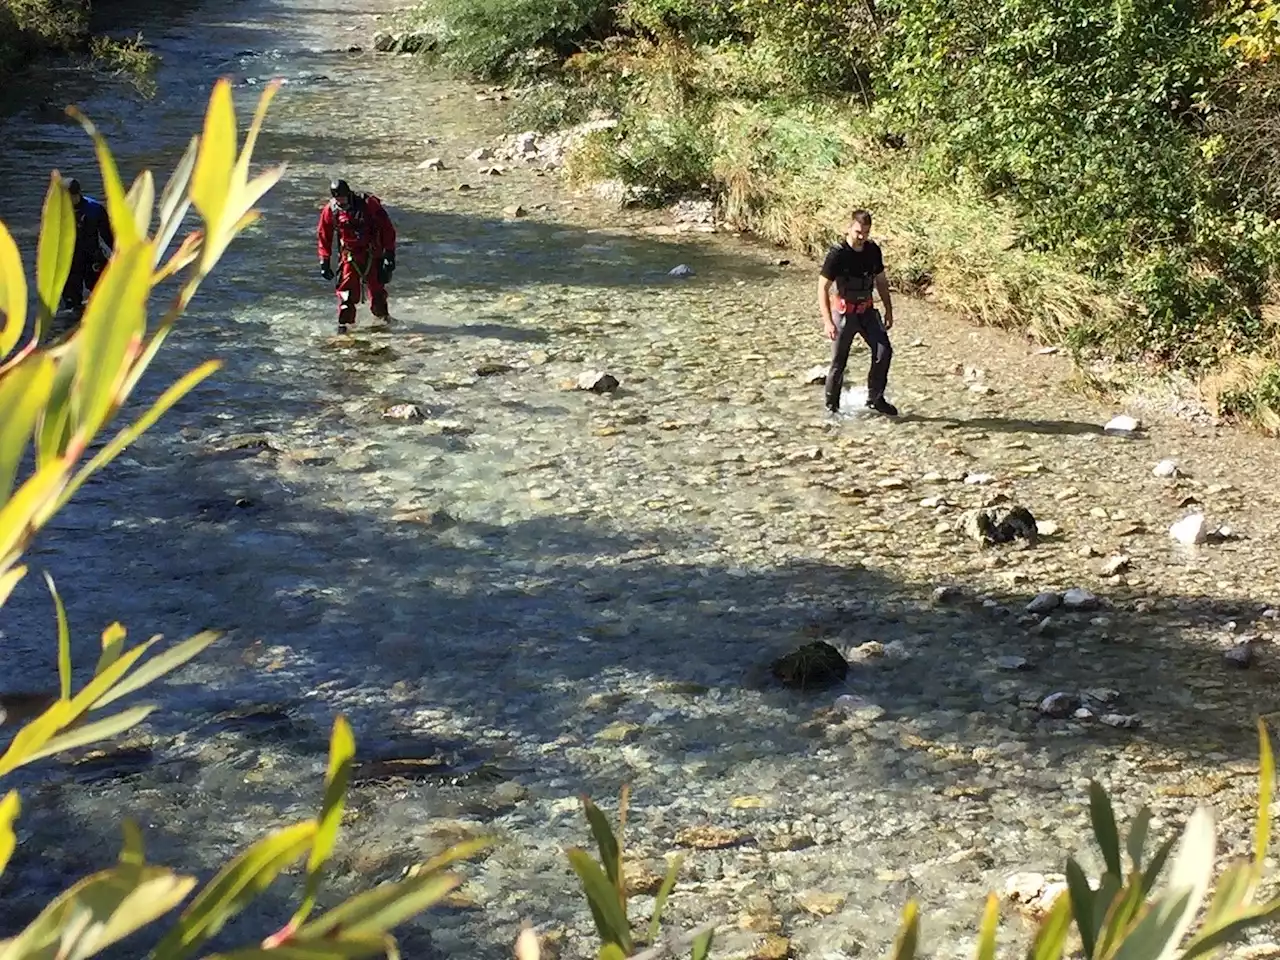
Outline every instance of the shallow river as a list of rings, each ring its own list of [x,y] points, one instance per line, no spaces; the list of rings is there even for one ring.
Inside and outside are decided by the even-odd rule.
[[[31,557],[59,579],[83,666],[92,663],[97,631],[117,617],[138,637],[220,628],[227,637],[155,695],[165,709],[107,756],[78,757],[27,773],[23,847],[1,886],[0,937],[30,916],[35,903],[114,855],[120,810],[145,823],[152,857],[206,873],[268,827],[307,815],[319,803],[327,729],[340,710],[354,721],[362,759],[422,761],[362,767],[333,892],[386,880],[453,838],[492,831],[502,842],[470,867],[461,896],[405,933],[406,956],[503,957],[525,917],[573,956],[588,956],[590,918],[577,897],[562,849],[588,840],[575,797],[585,791],[610,808],[624,781],[634,786],[629,842],[648,871],[677,849],[688,855],[671,912],[676,923],[723,919],[722,957],[774,956],[851,957],[882,950],[907,899],[922,899],[927,944],[939,956],[967,955],[985,892],[1020,870],[1050,873],[1086,845],[1087,778],[1102,778],[1125,815],[1150,802],[1168,830],[1203,799],[1225,820],[1224,854],[1246,849],[1253,793],[1254,717],[1278,709],[1271,638],[1280,628],[1280,470],[1274,442],[1143,410],[1144,439],[1105,437],[1099,427],[1118,411],[1070,389],[1068,364],[1005,335],[968,328],[918,302],[901,302],[890,394],[904,418],[828,422],[804,373],[826,355],[811,305],[814,269],[731,235],[673,234],[668,213],[620,212],[526,163],[486,176],[467,155],[502,138],[505,103],[370,50],[379,2],[248,0],[206,6],[178,25],[147,30],[165,59],[154,100],[100,88],[82,101],[132,177],[145,164],[164,176],[199,123],[213,78],[232,75],[243,125],[265,80],[284,76],[257,158],[290,163],[260,225],[234,245],[153,368],[148,395],[210,355],[226,365],[64,510]],[[333,295],[315,271],[314,219],[334,174],[385,199],[401,235],[390,328],[335,341]],[[99,191],[87,138],[53,109],[76,94],[75,77],[49,75],[52,93],[2,123],[6,217],[29,258],[48,169],[58,167]],[[33,575],[4,610],[5,689],[46,687],[53,676],[51,604]],[[982,549],[953,529],[958,516],[1002,493],[1061,529],[1034,549]],[[843,690],[789,692],[768,679],[771,659],[816,636],[850,653],[854,663]],[[1172,543],[1166,528],[1197,504],[1236,536],[1191,550]],[[283,892],[228,931],[229,942],[249,942],[289,915]],[[1040,617],[1023,612],[1036,593],[1082,586],[1098,602]],[[585,370],[609,370],[622,384],[612,397],[561,389]],[[1035,709],[1053,692],[1071,693],[1086,712],[1061,720]],[[1240,670],[1222,653],[1251,636],[1252,666]],[[384,407],[414,402],[425,420],[386,421]],[[1152,476],[1166,456],[1182,464],[1179,480]],[[1006,944],[1026,935],[1011,906]],[[862,699],[841,713],[828,710],[841,693]]]

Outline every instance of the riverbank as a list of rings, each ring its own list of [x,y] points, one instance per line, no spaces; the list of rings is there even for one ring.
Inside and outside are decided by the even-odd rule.
[[[1232,99],[1215,86],[1214,125],[1168,126],[1156,93],[1167,80],[1070,63],[1093,43],[1052,33],[1065,28],[1048,7],[1020,11],[1063,56],[1025,59],[993,47],[975,62],[988,74],[942,76],[949,58],[898,49],[932,34],[918,22],[925,8],[891,5],[873,30],[860,20],[870,6],[832,1],[806,9],[760,0],[692,6],[668,0],[634,0],[614,5],[584,0],[566,7],[528,0],[517,15],[490,13],[480,0],[448,5],[428,0],[404,19],[430,40],[427,55],[463,73],[504,81],[517,101],[515,123],[544,133],[603,115],[618,123],[581,140],[568,168],[580,182],[618,180],[652,202],[711,195],[722,223],[791,250],[812,254],[837,238],[850,208],[863,205],[875,211],[896,286],[978,323],[1010,330],[1074,355],[1084,382],[1119,399],[1158,380],[1215,415],[1274,434],[1280,429],[1280,308],[1275,303],[1276,209],[1266,177],[1229,168],[1272,149],[1266,135],[1235,123],[1274,78],[1243,55],[1231,75]],[[1216,44],[1227,36],[1219,23],[1206,23],[1188,40],[1200,72],[1229,69]],[[865,47],[836,54],[820,37],[866,28]],[[1089,111],[1060,98],[1083,73],[1090,75]],[[1024,80],[1004,75],[1017,62],[1031,64],[1035,98],[1018,93]],[[974,25],[966,17],[939,33],[955,44]],[[1131,131],[1109,143],[1099,130]],[[1246,181],[1254,193],[1232,197]]]
[[[129,0],[114,3],[99,0],[89,9],[85,4],[68,0],[0,0],[0,81],[9,81],[36,63],[72,56],[80,58],[87,68],[111,77],[123,79],[145,92],[157,66],[156,58],[139,33],[133,36],[112,35],[131,26],[132,15],[142,14],[154,23],[155,9],[154,4],[142,4]]]
[[[469,158],[500,140],[513,103],[367,48],[390,2],[249,0],[234,11],[219,3],[153,38],[162,60],[153,101],[96,89],[82,107],[108,133],[127,179],[148,165],[164,178],[198,125],[212,78],[230,74],[243,105],[274,75],[285,79],[254,156],[290,167],[156,358],[151,390],[216,355],[225,365],[67,505],[30,559],[57,578],[83,666],[95,662],[98,630],[117,617],[135,636],[226,629],[227,637],[149,698],[161,706],[129,741],[25,773],[21,845],[0,886],[2,937],[67,882],[114,858],[117,815],[144,825],[149,858],[208,872],[274,825],[312,813],[320,800],[326,733],[339,710],[353,720],[361,765],[331,882],[346,893],[396,875],[449,841],[483,832],[499,838],[492,854],[466,866],[461,894],[410,928],[405,956],[505,960],[526,917],[568,958],[593,956],[591,923],[564,848],[589,844],[577,797],[585,791],[612,813],[622,783],[633,785],[627,839],[648,884],[672,854],[687,858],[669,910],[674,924],[723,923],[716,960],[771,956],[826,960],[882,955],[906,900],[921,901],[924,945],[938,958],[970,957],[984,896],[1026,870],[1049,875],[1086,845],[1090,776],[1116,792],[1122,821],[1150,802],[1162,836],[1203,800],[1219,812],[1223,854],[1249,850],[1258,716],[1277,711],[1280,492],[1264,469],[1273,447],[1255,436],[1152,412],[1134,437],[1104,433],[1117,408],[1072,390],[1070,362],[911,298],[899,304],[891,395],[903,418],[827,420],[808,371],[828,354],[811,309],[815,264],[734,233],[683,232],[668,214],[575,193],[541,163]],[[336,174],[386,200],[400,234],[390,328],[333,340],[334,293],[315,273],[314,219]],[[0,173],[14,190],[6,218],[30,251],[47,171],[88,166],[87,138],[35,110],[4,122]],[[5,608],[6,678],[30,688],[52,680],[50,597],[30,576]],[[850,655],[850,676],[836,689],[795,691],[772,681],[771,660],[817,637]],[[1046,531],[1036,547],[982,548],[962,521],[969,509],[1024,504]],[[239,945],[276,930],[297,904],[273,895],[224,935]],[[1200,509],[1216,536],[1194,548],[1173,541],[1168,526]],[[1029,933],[1011,900],[1000,939],[1016,952]],[[596,370],[620,381],[611,394],[564,388]],[[419,416],[385,416],[407,402]]]

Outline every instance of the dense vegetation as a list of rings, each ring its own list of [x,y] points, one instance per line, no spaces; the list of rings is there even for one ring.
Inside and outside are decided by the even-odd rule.
[[[850,205],[872,206],[902,287],[929,293],[978,321],[1023,329],[1081,350],[1213,376],[1222,411],[1264,421],[1280,401],[1280,313],[1269,306],[1280,252],[1280,123],[1275,118],[1280,95],[1280,6],[1267,0],[724,0],[429,0],[421,12],[440,31],[446,61],[471,75],[525,83],[522,120],[546,127],[575,121],[598,109],[617,115],[620,125],[578,154],[576,170],[673,192],[710,187],[728,218],[771,239],[811,250],[827,242]]]
[[[35,58],[53,54],[84,53],[97,68],[124,75],[135,82],[145,83],[156,64],[156,58],[145,47],[140,38],[124,41],[94,35],[89,28],[94,5],[91,0],[0,0],[0,79],[21,69]]]

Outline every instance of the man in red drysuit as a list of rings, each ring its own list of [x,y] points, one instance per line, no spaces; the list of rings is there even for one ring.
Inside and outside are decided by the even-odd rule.
[[[345,180],[339,179],[332,182],[330,188],[331,199],[321,211],[317,229],[318,251],[321,275],[328,281],[336,277],[331,262],[335,235],[338,241],[340,265],[336,287],[338,302],[338,333],[346,333],[355,320],[357,305],[363,300],[363,287],[368,289],[370,311],[375,318],[390,320],[386,286],[395,268],[396,230],[387,212],[377,197],[369,193],[354,194]]]

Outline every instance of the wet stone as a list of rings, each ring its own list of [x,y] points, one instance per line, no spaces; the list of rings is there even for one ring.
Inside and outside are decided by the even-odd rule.
[[[1032,544],[1038,542],[1039,534],[1034,517],[1026,508],[1018,506],[976,509],[965,513],[959,523],[959,529],[969,538],[985,546],[1010,543],[1021,538]]]
[[[785,686],[805,690],[819,689],[843,682],[848,673],[848,662],[838,649],[823,641],[813,641],[772,662],[771,669],[773,676]]]

